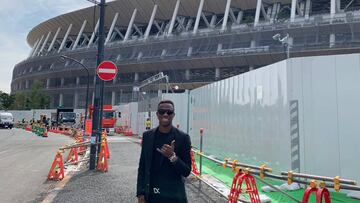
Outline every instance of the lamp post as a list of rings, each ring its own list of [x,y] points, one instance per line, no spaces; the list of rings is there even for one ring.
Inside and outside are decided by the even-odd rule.
[[[87,117],[88,102],[89,88],[90,76],[88,67],[87,67],[79,61],[78,60],[65,55],[61,55],[60,57],[64,59],[67,59],[75,62],[80,65],[86,70],[87,76],[87,84],[86,91],[85,108],[85,112],[84,123],[84,127],[85,129],[85,124]]]
[[[276,33],[278,34],[275,34],[272,38],[276,41],[280,42],[283,46],[285,50],[287,59],[291,58],[290,57],[290,47],[291,49],[290,37],[288,33],[283,37],[282,37],[280,33]]]

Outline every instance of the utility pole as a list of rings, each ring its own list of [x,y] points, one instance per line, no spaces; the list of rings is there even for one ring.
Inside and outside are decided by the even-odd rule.
[[[101,135],[102,129],[101,122],[102,116],[101,114],[102,110],[102,106],[104,82],[97,76],[96,75],[95,91],[94,106],[92,124],[91,144],[90,153],[90,165],[89,169],[93,171],[96,167],[97,148],[96,145],[97,142],[101,141]],[[104,57],[104,36],[105,6],[105,0],[101,0],[100,5],[99,3],[100,8],[99,31],[98,48],[97,61],[97,65],[98,65],[103,61]]]

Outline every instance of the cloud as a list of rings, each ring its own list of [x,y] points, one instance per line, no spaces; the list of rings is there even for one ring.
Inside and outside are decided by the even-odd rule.
[[[6,92],[10,93],[10,85],[12,77],[12,72],[15,65],[23,60],[25,60],[30,52],[30,48],[27,44],[26,39],[27,35],[31,29],[42,22],[59,15],[83,8],[87,7],[93,4],[85,0],[31,0],[33,1],[25,0],[13,0],[11,1],[6,1],[6,3],[2,2],[0,9],[0,25],[3,29],[0,30],[0,90]]]

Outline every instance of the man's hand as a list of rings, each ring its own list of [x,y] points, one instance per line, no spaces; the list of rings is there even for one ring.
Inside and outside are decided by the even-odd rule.
[[[170,158],[174,153],[175,144],[175,140],[174,140],[171,142],[171,146],[167,144],[164,144],[161,149],[157,148],[157,151],[161,153],[161,154],[167,158]]]
[[[143,195],[139,195],[138,198],[138,203],[146,203],[145,196]]]

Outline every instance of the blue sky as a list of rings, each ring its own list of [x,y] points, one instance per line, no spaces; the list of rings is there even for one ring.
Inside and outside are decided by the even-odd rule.
[[[30,48],[26,41],[27,35],[31,29],[42,22],[59,15],[93,5],[93,4],[85,0],[9,0],[0,0],[1,5],[0,8],[0,90],[4,92],[10,93],[10,87],[13,67],[21,61],[27,58],[30,52]]]

